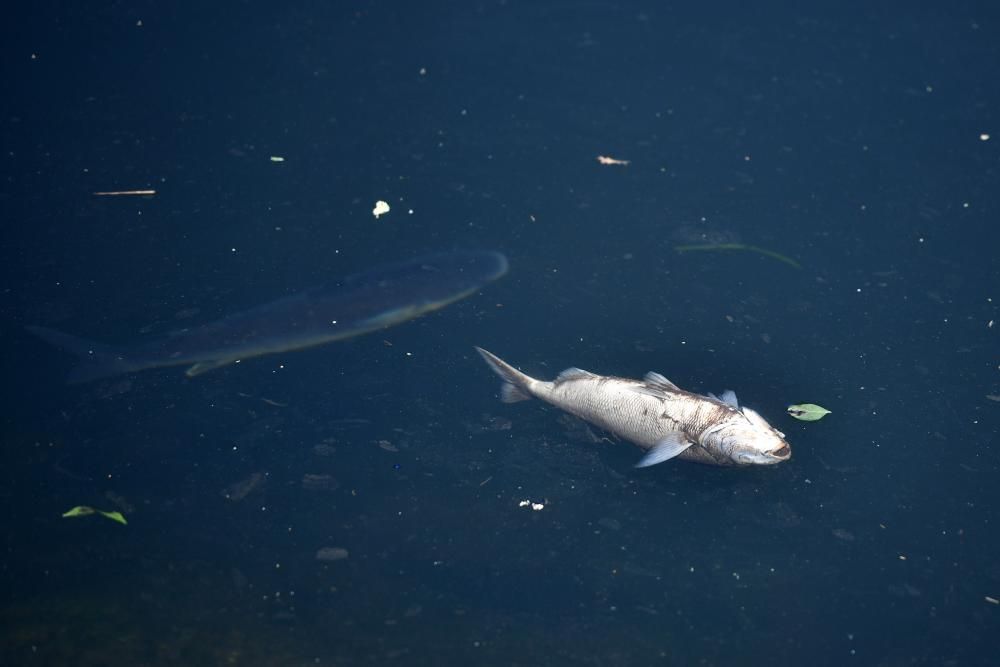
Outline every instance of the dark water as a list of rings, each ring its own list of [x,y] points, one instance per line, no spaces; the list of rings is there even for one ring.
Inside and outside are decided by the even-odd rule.
[[[2,162],[4,400],[0,665],[363,664],[990,665],[1000,660],[1000,540],[997,536],[1000,400],[998,183],[1000,11],[981,3],[745,7],[740,2],[687,10],[658,3],[484,1],[471,3],[38,3],[10,15],[3,28]],[[455,247],[501,249],[511,260],[508,276],[466,300],[406,325],[325,347],[257,359],[189,380],[175,367],[66,388],[71,358],[25,333],[24,325],[41,325],[108,342],[128,342],[206,321],[388,261]],[[542,378],[571,365],[631,377],[653,369],[695,392],[731,389],[789,435],[794,458],[774,468],[723,470],[676,462],[636,471],[637,448],[607,441],[538,403],[500,405],[495,379],[471,348],[479,344]],[[676,253],[676,245],[741,243],[788,256],[802,269],[750,251]],[[59,516],[75,504],[122,511],[130,523]],[[783,415],[787,404],[810,401],[834,411],[810,425]],[[94,197],[94,191],[156,189],[152,197]],[[381,198],[393,212],[376,220],[370,209]],[[598,155],[631,161],[627,166],[601,166]]]

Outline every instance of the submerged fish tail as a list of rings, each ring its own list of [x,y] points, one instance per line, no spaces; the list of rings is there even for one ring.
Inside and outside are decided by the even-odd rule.
[[[88,340],[41,326],[27,326],[26,329],[54,346],[75,354],[79,359],[78,365],[71,370],[67,382],[71,384],[81,383],[128,372],[136,369],[117,348]]]
[[[530,399],[531,395],[530,386],[535,380],[529,376],[519,371],[491,353],[479,347],[475,347],[476,351],[480,354],[493,371],[502,378],[503,382],[501,389],[501,400],[506,403],[512,403]]]

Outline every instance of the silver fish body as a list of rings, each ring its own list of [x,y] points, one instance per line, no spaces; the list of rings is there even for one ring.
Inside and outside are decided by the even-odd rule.
[[[637,466],[644,467],[674,458],[721,466],[762,465],[775,464],[790,459],[791,450],[782,433],[771,426],[755,411],[739,405],[733,392],[727,391],[720,397],[698,395],[681,389],[659,374],[649,373],[641,380],[598,375],[575,368],[566,369],[553,381],[542,381],[524,374],[489,352],[477,347],[477,351],[503,380],[501,395],[503,402],[515,402],[535,397],[634,443],[648,452]]]

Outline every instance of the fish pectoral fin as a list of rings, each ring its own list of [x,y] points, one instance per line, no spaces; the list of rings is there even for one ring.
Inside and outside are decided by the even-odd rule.
[[[233,360],[212,360],[210,361],[198,362],[185,371],[185,375],[189,377],[194,377],[204,373],[233,363]]]
[[[677,432],[670,434],[655,444],[641,460],[634,466],[638,468],[651,466],[674,458],[695,444],[690,441],[684,433]]]
[[[660,374],[655,372],[648,372],[644,377],[644,381],[647,387],[671,390],[679,390],[678,386]]]

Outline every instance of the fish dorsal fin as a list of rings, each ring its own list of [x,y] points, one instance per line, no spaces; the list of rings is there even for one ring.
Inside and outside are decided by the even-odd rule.
[[[571,380],[593,378],[598,377],[594,374],[576,367],[569,367],[559,373],[555,380],[556,384]]]
[[[672,432],[656,443],[648,452],[636,465],[636,467],[648,467],[671,459],[679,455],[693,445],[693,444],[683,432]]]
[[[680,391],[679,387],[660,374],[655,372],[648,372],[644,377],[644,381],[647,387],[664,390],[669,390]]]
[[[719,397],[710,392],[706,395],[711,398],[719,401],[735,409],[739,410],[740,408],[736,394],[731,390],[725,390]]]

